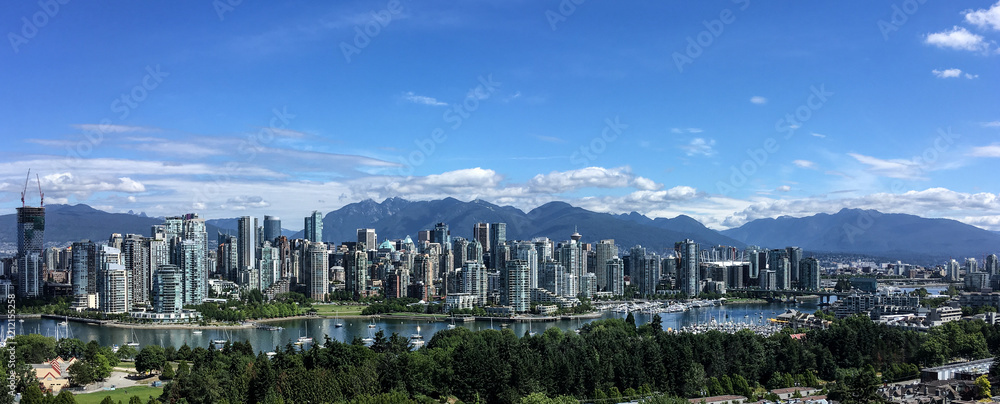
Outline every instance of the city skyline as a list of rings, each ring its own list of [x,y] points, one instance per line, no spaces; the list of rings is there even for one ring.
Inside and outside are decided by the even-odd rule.
[[[0,169],[0,207],[14,211],[28,167],[39,173],[48,204],[82,203],[113,212],[144,212],[155,217],[195,211],[205,219],[274,215],[294,231],[311,211],[329,212],[360,199],[481,199],[526,210],[557,199],[594,211],[668,217],[686,214],[714,229],[732,228],[757,218],[832,213],[846,207],[950,218],[991,230],[1000,230],[998,185],[983,176],[1000,155],[995,72],[1000,26],[1000,2],[855,4],[820,11],[804,6],[731,1],[676,5],[631,5],[625,8],[597,3],[471,3],[446,6],[396,2],[214,6],[208,3],[164,6],[115,3],[95,5],[57,4],[55,11],[33,3],[15,4],[2,14],[9,42],[0,55],[13,72],[5,81],[12,95],[0,104],[12,117],[0,133],[8,142]],[[783,24],[773,25],[772,15],[784,15]]]

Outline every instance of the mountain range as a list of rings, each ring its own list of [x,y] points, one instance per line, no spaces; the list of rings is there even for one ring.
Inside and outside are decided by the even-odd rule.
[[[843,209],[835,214],[820,214],[799,218],[786,216],[751,221],[740,227],[722,231],[721,233],[747,244],[769,247],[800,246],[806,251],[817,252],[868,254],[914,261],[939,263],[950,258],[961,259],[967,257],[974,257],[981,260],[983,256],[1000,251],[1000,234],[949,219],[934,219],[905,214],[888,214],[873,210]]]
[[[754,245],[769,248],[798,246],[811,253],[837,253],[867,255],[931,264],[951,258],[981,257],[1000,249],[1000,233],[985,230],[950,219],[932,219],[903,214],[887,214],[872,210],[844,209],[834,214],[820,214],[799,218],[784,216],[772,219],[757,219],[739,227],[718,232],[687,216],[652,219],[638,213],[616,214],[593,212],[561,202],[551,202],[526,212],[510,206],[500,206],[481,200],[465,202],[452,198],[428,201],[410,201],[399,198],[390,198],[380,202],[367,200],[347,205],[324,215],[323,239],[327,242],[354,241],[357,228],[374,228],[380,240],[402,238],[408,235],[415,239],[419,230],[431,230],[437,222],[448,223],[452,236],[471,238],[473,225],[480,222],[507,224],[508,240],[547,237],[557,241],[567,240],[575,232],[582,233],[585,243],[612,238],[622,250],[638,244],[661,253],[671,250],[675,241],[691,239],[705,246],[724,245],[739,247]],[[46,207],[46,245],[63,245],[84,239],[107,240],[111,233],[149,234],[151,226],[162,223],[164,219],[148,217],[142,214],[109,213],[81,205],[50,205]],[[9,246],[16,243],[16,214],[0,215],[0,244]],[[210,243],[214,244],[218,232],[236,234],[236,218],[206,220]],[[283,229],[283,234],[292,238],[301,237],[303,233]]]

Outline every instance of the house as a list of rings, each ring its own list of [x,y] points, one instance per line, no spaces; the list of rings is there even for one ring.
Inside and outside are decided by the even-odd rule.
[[[54,394],[58,394],[61,389],[69,385],[69,377],[68,368],[78,360],[74,357],[67,361],[57,357],[47,363],[32,365],[39,383],[39,387],[44,391],[50,391]]]
[[[743,404],[747,402],[747,398],[743,396],[735,395],[724,395],[722,396],[717,396],[701,398],[697,398],[689,399],[689,402],[693,404],[698,404],[702,403],[707,404]]]
[[[818,394],[821,390],[811,387],[790,387],[786,388],[776,389],[769,391],[778,396],[780,399],[785,400],[795,397],[797,392],[799,397],[804,397],[813,395]]]

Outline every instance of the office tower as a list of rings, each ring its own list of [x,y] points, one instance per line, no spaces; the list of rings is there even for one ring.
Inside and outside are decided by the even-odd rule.
[[[455,237],[452,241],[453,261],[453,268],[460,269],[464,266],[465,261],[469,260],[469,241],[462,237]]]
[[[217,272],[221,274],[224,278],[234,282],[238,279],[240,266],[239,265],[239,240],[236,236],[219,234],[218,238],[217,267]]]
[[[279,217],[265,215],[263,222],[263,237],[259,244],[263,244],[264,240],[275,244],[275,240],[281,236],[281,222]]]
[[[318,301],[325,301],[329,288],[329,270],[327,249],[326,244],[319,242],[312,242],[309,245],[305,258],[305,270],[309,272],[308,296],[312,299]]]
[[[608,261],[617,255],[617,250],[613,239],[607,239],[605,240],[600,240],[595,247],[595,270],[597,287],[599,291],[609,290],[608,272],[606,268]]]
[[[966,275],[976,272],[979,272],[978,264],[976,259],[974,258],[967,258],[965,262],[965,267]]]
[[[363,251],[359,249],[353,249],[344,255],[345,283],[346,290],[356,296],[365,296],[368,278],[368,263],[367,254]]]
[[[15,258],[17,268],[17,296],[24,298],[35,298],[43,296],[43,242],[45,226],[45,208],[23,206],[17,209],[17,225],[18,249]]]
[[[576,294],[571,291],[566,291],[566,271],[562,264],[555,260],[550,259],[543,262],[540,271],[540,287],[560,296],[570,295],[573,298]]]
[[[474,261],[466,261],[462,270],[462,286],[461,291],[464,293],[469,293],[476,296],[476,305],[484,305],[487,303],[488,285],[488,280],[486,268],[483,263]]]
[[[675,249],[677,254],[680,258],[678,269],[678,284],[681,292],[691,297],[698,295],[701,292],[700,287],[699,262],[699,249],[697,244],[693,240],[687,239],[683,241],[675,243]]]
[[[606,275],[605,280],[607,284],[607,291],[611,292],[613,296],[622,296],[624,293],[624,264],[621,258],[614,256],[606,262]]]
[[[573,288],[569,288],[567,283],[565,293],[569,296],[576,296],[579,292],[577,283],[583,274],[583,263],[584,259],[582,247],[580,243],[574,239],[560,243],[558,250],[558,259],[566,272],[573,277]]]
[[[183,286],[181,280],[183,276],[179,267],[171,264],[159,265],[153,277],[153,304],[155,312],[160,313],[180,313],[183,306]]]
[[[591,299],[597,294],[596,274],[590,272],[586,272],[584,276],[580,278],[579,283],[579,288],[580,290],[579,295],[588,299]]]
[[[129,280],[128,291],[129,300],[128,307],[130,308],[136,305],[143,305],[149,303],[149,294],[150,286],[149,273],[150,275],[148,244],[144,237],[138,235],[130,234],[124,237],[121,243],[122,264],[127,274]]]
[[[649,259],[647,258],[646,249],[639,245],[632,247],[629,251],[630,275],[631,273],[632,284],[637,286],[637,289],[640,296],[648,296],[654,294],[656,284],[653,278],[652,270],[649,266]]]
[[[802,248],[792,246],[786,248],[787,255],[790,265],[790,277],[791,283],[799,282],[800,276],[800,269],[799,264],[803,258],[802,254],[803,254]]]
[[[255,240],[256,235],[255,232],[256,227],[254,223],[254,218],[249,216],[245,216],[238,219],[237,248],[237,254],[238,260],[237,265],[239,271],[247,271],[256,267],[256,252],[257,244]]]
[[[950,282],[956,282],[961,280],[959,274],[960,266],[956,260],[952,259],[948,264],[946,275],[946,279]]]
[[[493,246],[493,250],[490,254],[491,267],[490,269],[496,270],[500,270],[505,267],[506,262],[510,257],[510,246],[506,243],[502,243]]]
[[[473,239],[469,244],[467,248],[467,254],[466,261],[474,261],[483,264],[484,260],[483,246],[478,239]]]
[[[744,266],[749,264],[735,263],[737,264],[731,264],[726,266],[727,275],[726,282],[726,286],[729,288],[743,288],[744,286],[743,276],[744,270]]]
[[[757,279],[761,271],[767,268],[767,251],[755,246],[751,246],[746,248],[746,254],[750,264],[750,270],[749,274],[751,279]]]
[[[454,275],[454,257],[451,250],[446,250],[437,256],[437,260],[434,283],[441,283],[449,277]],[[439,294],[443,296],[448,293],[446,282],[444,284],[444,290]]]
[[[819,290],[820,286],[821,269],[818,260],[813,257],[809,257],[802,260],[800,264],[800,273],[799,284],[801,289],[808,290]]]
[[[252,287],[263,291],[279,280],[281,277],[280,271],[281,267],[280,253],[278,248],[272,247],[270,241],[264,241],[262,246],[258,250],[257,255],[259,258],[257,268],[259,284]]]
[[[430,242],[435,243],[441,244],[444,249],[447,250],[451,248],[451,244],[449,226],[445,223],[437,223],[431,233],[431,238]]]
[[[163,239],[167,240],[171,240],[175,237],[181,237],[183,230],[183,224],[184,220],[183,217],[167,217],[164,223],[162,228],[163,232]]]
[[[357,229],[357,242],[364,245],[364,251],[374,250],[377,245],[377,236],[374,229]]]
[[[515,259],[507,262],[505,268],[504,275],[505,285],[502,304],[511,307],[514,312],[526,312],[530,307],[530,291],[528,283],[529,269],[528,262],[520,259]]]
[[[996,254],[990,254],[985,258],[984,267],[985,272],[991,275],[1000,275],[1000,262],[998,262],[998,258]]]
[[[538,265],[537,252],[534,243],[530,242],[519,242],[514,245],[513,258],[525,261],[528,266],[528,277],[529,281],[528,286],[529,290],[533,289],[538,287]]]
[[[130,298],[128,294],[128,286],[129,282],[126,270],[123,265],[109,263],[101,273],[98,291],[99,301],[99,310],[105,313],[119,314],[128,312]]]
[[[304,239],[315,242],[323,242],[323,217],[321,212],[314,210],[310,216],[305,217],[304,222]]]
[[[489,240],[486,246],[486,251],[492,253],[501,246],[505,244],[507,239],[506,228],[506,223],[493,223],[489,225],[488,233],[489,231]]]
[[[478,241],[482,248],[483,252],[490,252],[490,225],[487,223],[475,223],[473,230],[473,235],[472,239]]]
[[[776,288],[779,290],[786,290],[791,289],[791,265],[788,256],[779,256],[776,260],[772,260],[770,269],[775,272],[776,280]]]
[[[166,265],[170,263],[170,253],[169,244],[164,239],[150,238],[146,238],[144,241],[145,246],[144,250],[148,255],[146,259],[147,264],[146,285],[146,289],[150,291],[150,298],[153,290],[152,286],[153,278],[157,269],[161,265]]]
[[[182,237],[184,241],[182,245],[186,242],[194,243],[194,247],[182,246],[181,254],[177,262],[184,273],[184,285],[186,289],[185,304],[201,304],[203,299],[208,296],[208,278],[209,266],[207,229],[205,221],[196,214],[185,214],[183,220]]]
[[[88,240],[72,243],[70,269],[72,273],[72,286],[74,301],[72,305],[74,309],[81,310],[92,308],[97,308],[96,304],[91,304],[91,295],[96,297],[97,291],[97,277],[98,271],[103,265],[101,257],[98,253],[97,246],[92,242]]]
[[[777,290],[777,279],[775,271],[771,270],[765,270],[760,273],[760,288],[763,290]]]

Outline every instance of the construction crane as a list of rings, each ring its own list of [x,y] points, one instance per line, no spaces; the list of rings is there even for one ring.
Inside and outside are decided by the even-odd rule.
[[[40,184],[40,179],[36,171],[36,183],[37,181],[40,197],[40,207],[44,207],[44,194],[42,191]]]
[[[28,183],[30,179],[30,167],[27,174],[24,188],[21,194],[22,207],[26,206],[25,202],[26,190]]]

